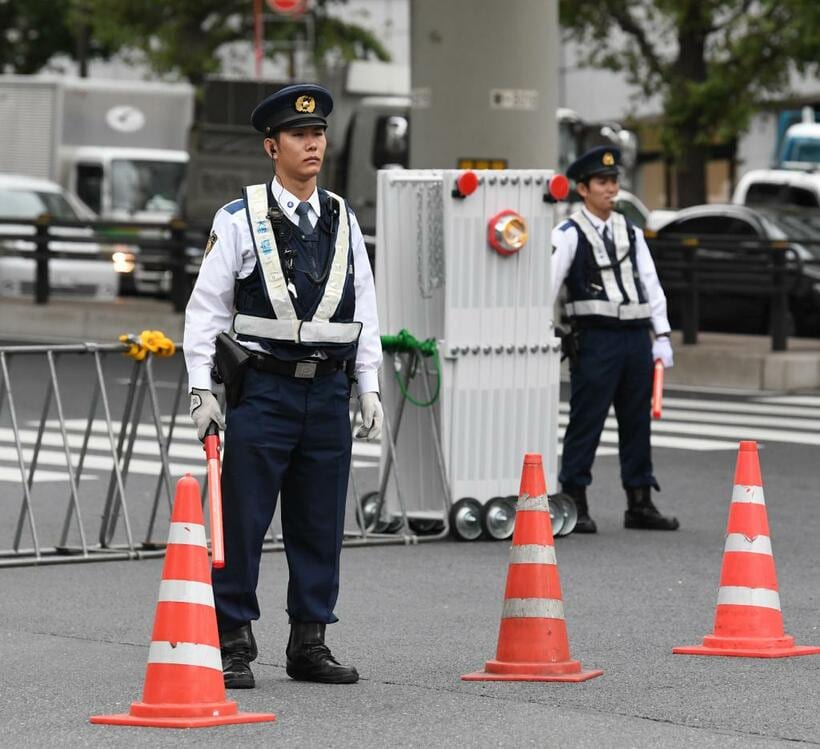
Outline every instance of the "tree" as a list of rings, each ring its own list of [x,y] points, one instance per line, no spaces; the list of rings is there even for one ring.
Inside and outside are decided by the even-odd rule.
[[[176,74],[197,85],[203,82],[207,75],[219,72],[222,63],[217,53],[235,42],[250,42],[253,38],[253,2],[249,0],[177,0],[171,4],[152,0],[87,0],[95,8],[92,15],[94,36],[116,47],[139,52],[153,71],[162,74]],[[328,14],[328,5],[346,0],[314,0],[307,13],[315,30],[314,61],[319,67],[329,54],[335,54],[346,60],[365,57],[371,54],[382,60],[389,60],[389,54],[377,39],[366,30],[354,24],[348,24]],[[265,35],[275,55],[287,54],[287,49],[274,43],[305,38],[306,24],[296,21],[266,24]]]
[[[83,51],[82,44],[87,41],[83,34],[84,8],[80,0],[68,0],[58,3],[51,0],[3,0],[0,5],[0,72],[27,74],[39,72],[55,55],[66,55],[73,59],[77,58],[78,52],[87,57],[109,57],[110,50],[95,41],[90,41]]]
[[[661,125],[661,142],[665,154],[675,164],[678,205],[688,205],[706,202],[706,164],[710,142],[731,140],[747,128],[753,113],[774,95],[781,99],[788,88],[790,72],[795,68],[803,73],[817,68],[820,45],[820,4],[813,0],[644,0],[641,4],[624,0],[560,0],[561,22],[568,36],[586,47],[584,64],[624,72],[629,83],[637,86],[644,96],[661,95],[664,113]]]

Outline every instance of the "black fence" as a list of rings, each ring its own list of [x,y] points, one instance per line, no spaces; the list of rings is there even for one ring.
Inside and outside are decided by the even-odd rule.
[[[651,237],[646,237],[669,303],[673,326],[682,328],[684,343],[695,344],[705,318],[722,309],[731,330],[734,323],[757,320],[758,328],[742,331],[770,333],[774,352],[786,350],[788,336],[798,334],[820,335],[820,238],[763,240],[747,236]],[[34,302],[47,305],[50,296],[49,261],[55,258],[99,259],[111,261],[115,251],[133,254],[135,273],[170,274],[170,287],[166,292],[175,311],[183,312],[199,267],[210,227],[189,225],[180,219],[154,224],[120,222],[55,220],[45,214],[36,219],[0,218],[0,256],[27,257],[35,262]],[[364,237],[370,261],[374,264],[375,237]]]
[[[647,239],[660,279],[668,300],[674,327],[681,326],[684,343],[695,344],[705,316],[718,322],[720,330],[766,333],[771,336],[773,352],[786,350],[788,336],[798,334],[820,335],[820,239],[792,239],[761,240],[747,236],[706,235],[695,238],[683,236]]]
[[[56,258],[95,259],[114,262],[114,253],[123,253],[132,256],[135,267],[134,273],[144,272],[150,274],[170,272],[170,286],[168,295],[175,311],[184,311],[208,235],[208,227],[193,227],[178,219],[160,223],[137,223],[102,221],[57,220],[44,213],[35,220],[11,218],[0,219],[0,256],[30,258],[36,263],[33,293],[35,304],[47,304],[51,293],[49,278],[49,261]]]
[[[35,220],[10,218],[0,219],[0,257],[22,257],[34,260],[36,266],[33,293],[35,304],[47,304],[51,295],[49,261],[56,258],[97,259],[113,262],[113,255],[118,252],[133,256],[135,275],[142,274],[153,279],[170,272],[171,283],[167,293],[175,311],[183,312],[197,274],[211,227],[189,225],[181,218],[162,223],[135,223],[104,221],[57,220],[44,213]],[[371,267],[375,267],[375,236],[364,235],[364,240]],[[164,296],[164,291],[158,287],[157,292]],[[89,245],[96,245],[96,249],[89,249]]]

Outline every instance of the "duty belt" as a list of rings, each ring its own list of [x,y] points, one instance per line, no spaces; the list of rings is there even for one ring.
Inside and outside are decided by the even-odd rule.
[[[334,359],[286,361],[278,359],[272,356],[260,354],[256,354],[250,357],[249,366],[255,370],[302,379],[311,379],[332,374],[345,369],[345,363]]]

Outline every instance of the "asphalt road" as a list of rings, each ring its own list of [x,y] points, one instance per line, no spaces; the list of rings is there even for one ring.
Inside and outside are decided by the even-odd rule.
[[[255,667],[258,689],[230,693],[243,710],[276,712],[276,723],[181,731],[89,725],[90,715],[127,711],[131,702],[140,699],[162,565],[162,559],[0,568],[0,747],[282,746],[287,747],[508,747],[556,745],[574,747],[764,747],[820,744],[820,719],[817,708],[820,655],[784,659],[706,658],[671,655],[672,646],[698,644],[712,627],[735,460],[735,451],[721,446],[749,433],[765,434],[760,455],[786,631],[801,644],[820,645],[820,589],[818,571],[817,427],[811,405],[784,404],[745,397],[686,392],[669,395],[693,404],[715,399],[714,410],[680,419],[715,443],[696,451],[673,430],[653,453],[662,491],[656,502],[679,517],[682,527],[676,534],[624,531],[616,455],[609,449],[598,458],[590,498],[599,535],[558,538],[556,545],[572,655],[588,668],[602,668],[605,675],[582,684],[461,682],[459,675],[478,670],[495,654],[509,547],[509,542],[441,542],[345,549],[338,623],[329,628],[329,642],[341,661],[355,664],[364,678],[353,687],[293,683],[284,672],[286,559],[280,552],[264,556],[260,587],[263,616],[255,629],[261,652]],[[43,544],[60,530],[68,503],[64,484],[34,483]],[[23,375],[15,386],[21,421],[38,420],[43,396],[42,372],[16,364]],[[0,481],[0,549],[9,549],[21,502],[20,482]],[[89,374],[68,366],[63,379],[66,417],[86,418]],[[133,475],[128,484],[135,527],[142,527],[157,475]],[[731,435],[709,435],[762,405],[775,423],[739,424]],[[372,456],[364,455],[357,474],[361,484],[376,483]],[[124,358],[112,363],[111,382],[127,376],[129,364]],[[90,529],[98,522],[99,504],[90,503],[82,517]],[[105,484],[107,473],[89,470],[87,487]],[[121,407],[125,387],[114,384],[111,403]],[[158,370],[160,383],[174,383],[172,371]],[[167,404],[174,387],[161,384],[158,390]],[[4,406],[0,427],[7,428],[8,409]]]

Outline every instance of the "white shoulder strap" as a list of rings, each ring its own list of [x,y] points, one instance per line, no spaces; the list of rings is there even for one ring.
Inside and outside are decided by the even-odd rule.
[[[268,216],[267,184],[260,184],[246,187],[247,217],[258,261],[262,270],[268,297],[277,318],[281,320],[293,320],[297,318],[282,269],[274,231]]]
[[[328,322],[338,308],[344,289],[348,266],[348,259],[350,243],[350,226],[346,203],[344,199],[332,192],[327,191],[332,200],[337,201],[339,209],[339,225],[336,238],[332,263],[326,283],[323,296],[312,319],[317,322]]]

